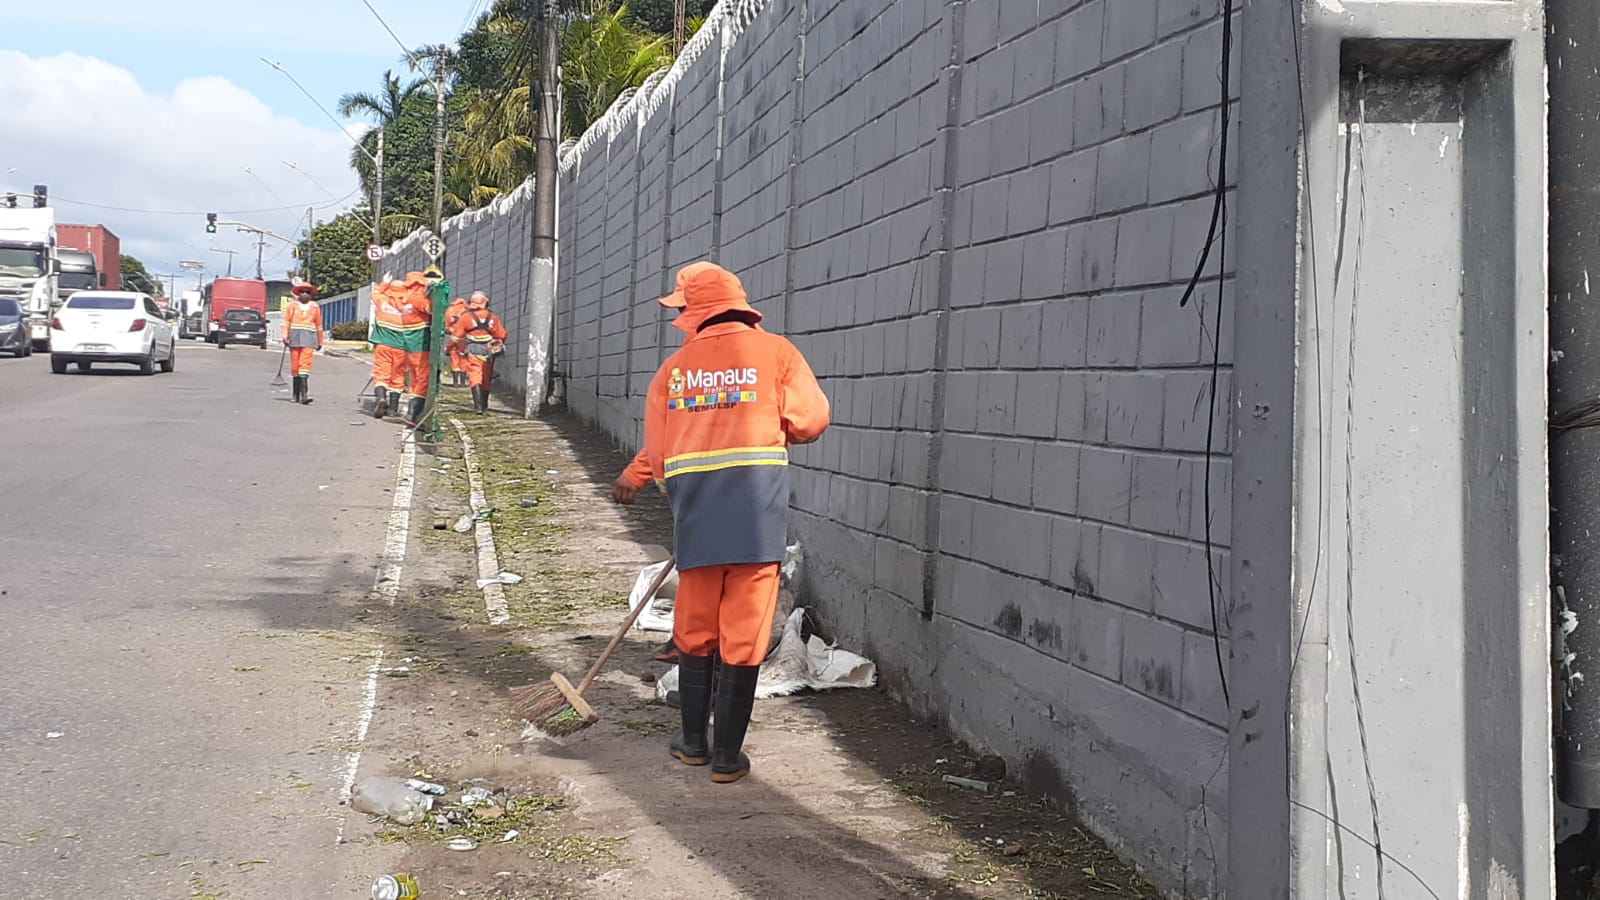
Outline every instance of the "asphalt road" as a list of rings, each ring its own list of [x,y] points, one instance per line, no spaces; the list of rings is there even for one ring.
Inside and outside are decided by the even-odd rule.
[[[362,848],[336,843],[346,809],[338,804],[359,721],[371,704],[364,694],[374,641],[361,623],[384,544],[399,453],[398,426],[363,418],[354,399],[369,371],[361,360],[318,358],[311,407],[289,403],[287,388],[269,388],[280,354],[251,348],[215,348],[183,342],[176,373],[143,377],[118,367],[54,377],[45,356],[0,360],[0,782],[0,895],[18,898],[362,897],[374,871]]]

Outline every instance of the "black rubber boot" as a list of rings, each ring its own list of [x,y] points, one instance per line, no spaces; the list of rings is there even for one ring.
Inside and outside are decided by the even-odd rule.
[[[423,413],[425,402],[425,398],[421,397],[415,397],[409,403],[404,423],[409,427],[416,428],[420,423]]]
[[[308,405],[314,402],[309,393],[309,375],[300,375],[301,383],[301,403]]]
[[[707,735],[713,692],[713,656],[696,656],[680,653],[678,698],[681,715],[681,728],[668,744],[671,755],[686,765],[703,766],[711,761]]]
[[[292,391],[292,402],[300,403],[302,394],[301,379],[300,375],[293,375],[291,379]]]
[[[377,419],[382,419],[388,414],[388,400],[386,387],[379,386],[374,389],[375,402],[373,412],[373,417]]]
[[[716,726],[713,734],[711,781],[718,783],[730,783],[741,779],[750,773],[751,763],[742,748],[751,717],[760,666],[737,666],[723,662],[717,674],[716,707]]]

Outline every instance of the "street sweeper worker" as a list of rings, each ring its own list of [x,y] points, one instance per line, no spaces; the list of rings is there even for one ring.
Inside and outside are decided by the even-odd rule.
[[[452,337],[466,344],[467,370],[475,410],[481,413],[487,413],[492,382],[494,357],[503,346],[507,333],[500,319],[490,310],[488,296],[482,291],[474,291],[470,299],[467,312],[456,320],[451,329]]]
[[[403,280],[388,281],[373,288],[373,305],[376,318],[371,335],[374,346],[373,376],[375,400],[374,418],[382,418],[388,414],[391,399],[408,424],[414,424],[420,419],[429,384],[429,328],[432,312],[432,301],[428,293],[428,282],[421,272],[409,272]]]
[[[760,329],[761,314],[750,306],[739,278],[712,262],[697,262],[678,272],[676,290],[659,304],[680,311],[673,324],[688,335],[685,344],[657,371],[646,396],[644,438],[651,479],[663,487],[673,513],[680,584],[674,611],[674,638],[679,650],[681,731],[668,744],[672,755],[687,765],[711,765],[712,782],[735,782],[750,772],[750,760],[741,750],[751,717],[759,667],[768,652],[786,544],[790,489],[787,446],[815,441],[829,424],[829,404],[805,359],[787,339]],[[614,500],[631,504],[638,494],[637,477],[625,472],[614,485]],[[720,656],[722,664],[713,699],[713,656]],[[707,732],[714,699],[716,727],[708,745]]]
[[[321,348],[323,328],[320,306],[316,300],[317,289],[309,283],[299,283],[293,287],[291,296],[282,306],[282,339],[290,356],[293,379],[293,401],[307,405],[312,402],[309,392],[309,380],[315,351]]]
[[[457,320],[468,311],[468,302],[466,298],[457,296],[452,301],[445,314],[445,333],[450,336],[446,346],[449,359],[453,386],[461,386],[467,383],[466,343],[454,337],[454,326]]]

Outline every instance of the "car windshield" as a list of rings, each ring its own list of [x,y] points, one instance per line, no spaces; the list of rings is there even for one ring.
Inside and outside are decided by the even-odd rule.
[[[60,276],[59,283],[60,288],[64,290],[91,290],[99,286],[95,274],[68,274],[64,273]]]
[[[258,311],[251,309],[237,309],[227,311],[224,315],[224,320],[234,322],[244,321],[249,322],[259,321],[261,317]]]
[[[131,310],[135,308],[135,299],[130,296],[104,295],[88,295],[78,294],[69,299],[66,307],[74,309],[115,310]]]
[[[22,315],[22,311],[17,301],[9,298],[0,298],[0,316],[13,317]]]
[[[44,273],[45,266],[45,255],[42,250],[23,247],[0,247],[0,275],[6,275],[26,277],[37,277]]]

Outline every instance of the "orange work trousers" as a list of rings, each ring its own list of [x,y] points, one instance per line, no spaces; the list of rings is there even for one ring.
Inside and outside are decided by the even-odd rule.
[[[491,387],[493,375],[493,359],[489,357],[476,356],[468,354],[465,358],[465,368],[471,387]]]
[[[293,347],[289,349],[292,374],[297,375],[309,375],[312,369],[313,359],[315,348],[307,347]]]
[[[780,584],[779,562],[720,565],[681,570],[679,587],[674,607],[674,640],[681,653],[706,657],[719,651],[723,661],[732,665],[759,666],[768,653]]]
[[[465,350],[464,342],[451,341],[447,346],[450,360],[450,367],[453,372],[463,372],[468,371],[468,356]]]
[[[409,353],[401,349],[377,344],[374,348],[373,378],[374,384],[403,395],[426,396],[429,384],[429,352],[425,350]],[[410,380],[409,390],[406,383],[408,375]]]

